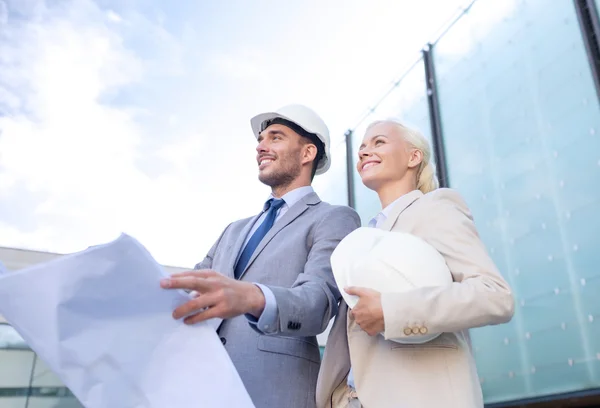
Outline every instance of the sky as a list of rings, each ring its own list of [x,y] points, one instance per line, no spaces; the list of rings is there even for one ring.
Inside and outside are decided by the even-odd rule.
[[[257,214],[270,191],[259,182],[255,153],[256,142],[248,123],[253,115],[291,103],[304,103],[322,115],[330,129],[335,162],[345,130],[355,125],[366,110],[418,56],[421,48],[466,2],[459,0],[373,0],[289,1],[245,0],[171,2],[152,0],[0,0],[0,246],[69,253],[115,239],[122,232],[135,236],[160,263],[189,268],[202,259],[221,232],[231,221]],[[314,186],[323,199],[336,203],[345,204],[340,188],[346,182],[335,174],[316,178]]]

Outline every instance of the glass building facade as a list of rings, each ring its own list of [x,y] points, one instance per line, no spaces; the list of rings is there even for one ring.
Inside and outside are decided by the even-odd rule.
[[[36,355],[24,342],[20,336],[12,327],[5,323],[0,323],[0,407],[5,408],[78,408],[83,407],[54,373]]]
[[[491,406],[519,406],[541,400],[596,393],[600,388],[600,249],[598,235],[600,228],[600,111],[597,75],[598,54],[592,55],[598,19],[594,1],[480,0],[473,3],[436,41],[425,48],[421,58],[396,82],[394,87],[351,133],[353,154],[348,166],[349,188],[348,201],[360,214],[364,224],[381,210],[377,195],[363,186],[354,172],[358,148],[366,127],[372,120],[393,117],[421,130],[435,147],[442,185],[457,189],[471,208],[480,234],[494,260],[514,290],[516,298],[516,314],[509,324],[472,330],[473,347],[486,403]]]

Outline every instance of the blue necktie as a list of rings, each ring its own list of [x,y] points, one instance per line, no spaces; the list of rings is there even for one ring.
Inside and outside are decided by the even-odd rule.
[[[264,220],[260,226],[256,230],[246,245],[241,254],[235,268],[234,273],[235,278],[239,279],[254,252],[264,237],[274,224],[277,212],[285,202],[283,199],[270,199],[267,203],[268,211]]]

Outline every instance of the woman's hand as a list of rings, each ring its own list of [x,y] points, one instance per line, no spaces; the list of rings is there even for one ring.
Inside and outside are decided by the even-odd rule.
[[[354,295],[359,297],[359,301],[350,313],[356,322],[365,332],[371,336],[384,332],[385,328],[384,317],[381,301],[381,293],[371,289],[360,287],[348,287],[343,290],[350,295]]]

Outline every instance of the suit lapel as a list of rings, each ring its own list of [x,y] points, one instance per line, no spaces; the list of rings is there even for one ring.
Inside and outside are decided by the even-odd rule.
[[[278,220],[275,223],[269,231],[261,241],[252,255],[239,279],[243,277],[247,270],[257,257],[264,249],[277,233],[279,232],[302,214],[309,208],[309,206],[318,204],[321,201],[316,193],[311,193],[287,210],[287,212]]]
[[[381,229],[388,231],[391,231],[398,218],[406,208],[413,204],[416,200],[423,196],[423,193],[419,190],[415,190],[406,194],[394,204],[389,214],[386,219],[381,226]]]
[[[261,212],[249,220],[249,221],[243,228],[230,250],[232,254],[236,255],[229,257],[229,262],[226,269],[227,276],[234,279],[234,272],[235,266],[241,254],[242,248],[245,241],[250,231],[254,224],[255,224],[262,214]]]

